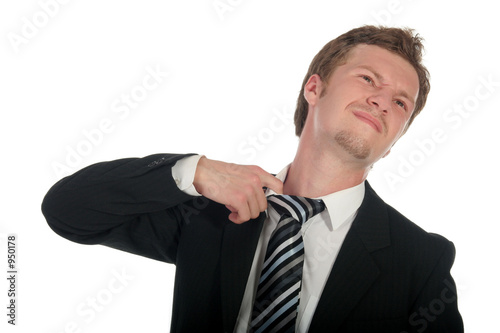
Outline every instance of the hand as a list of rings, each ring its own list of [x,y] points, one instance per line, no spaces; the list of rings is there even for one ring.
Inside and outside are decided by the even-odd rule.
[[[204,196],[214,201],[225,205],[231,211],[229,218],[232,222],[240,224],[256,217],[267,208],[267,200],[264,193],[263,187],[268,187],[280,195],[283,190],[283,183],[278,179],[258,166],[246,165],[241,165],[208,159],[203,156],[198,163],[193,184],[198,192]]]

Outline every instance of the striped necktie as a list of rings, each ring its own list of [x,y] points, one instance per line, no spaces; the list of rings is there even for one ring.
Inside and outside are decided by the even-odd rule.
[[[322,200],[286,195],[272,195],[267,198],[269,203],[280,215],[280,219],[269,240],[254,303],[250,332],[258,333],[265,332],[294,332],[300,294],[304,256],[304,247],[301,230],[302,225],[310,218],[324,210],[325,206]]]

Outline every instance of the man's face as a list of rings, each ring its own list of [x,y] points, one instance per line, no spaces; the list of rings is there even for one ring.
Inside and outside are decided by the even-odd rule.
[[[339,153],[369,165],[388,154],[392,146],[400,137],[413,111],[419,88],[418,76],[411,64],[396,54],[377,46],[362,44],[353,48],[350,52],[346,63],[336,68],[329,79],[326,86],[317,75],[310,78],[306,86],[305,94],[310,106],[306,127],[308,126],[315,146],[320,149],[335,150]]]

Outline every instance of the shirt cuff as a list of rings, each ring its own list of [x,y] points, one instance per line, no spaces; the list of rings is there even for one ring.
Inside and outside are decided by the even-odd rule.
[[[172,172],[172,176],[179,189],[185,193],[189,195],[196,196],[201,196],[201,194],[197,192],[193,184],[195,174],[198,162],[203,155],[193,155],[182,159],[177,161],[171,170]]]

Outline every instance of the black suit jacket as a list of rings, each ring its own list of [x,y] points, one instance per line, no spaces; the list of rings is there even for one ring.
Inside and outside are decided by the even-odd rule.
[[[42,210],[51,228],[62,237],[83,244],[101,244],[176,265],[176,274],[171,332],[233,332],[265,215],[240,225],[234,224],[227,219],[228,211],[224,206],[202,197],[192,197],[179,190],[171,174],[171,168],[176,161],[189,155],[159,154],[137,159],[124,159],[92,165],[56,183],[49,191],[43,201]],[[410,332],[463,332],[463,323],[457,308],[456,288],[450,273],[455,253],[453,244],[441,236],[427,233],[382,201],[366,182],[365,198],[340,250],[313,317],[309,332],[395,333]]]

